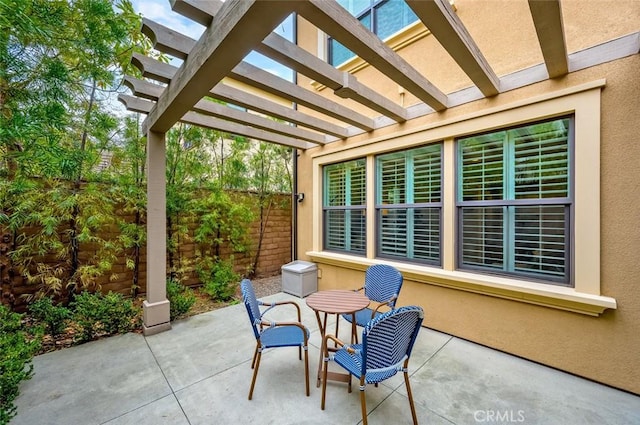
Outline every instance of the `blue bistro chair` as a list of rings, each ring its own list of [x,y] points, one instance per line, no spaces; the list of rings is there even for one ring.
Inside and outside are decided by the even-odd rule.
[[[324,354],[323,383],[321,405],[321,410],[325,409],[325,400],[328,365],[329,361],[334,361],[360,381],[360,393],[363,424],[367,425],[367,416],[365,390],[366,384],[376,384],[394,376],[398,372],[403,372],[412,416],[414,425],[418,424],[409,380],[408,369],[408,364],[412,349],[424,318],[423,309],[417,306],[409,306],[398,308],[379,315],[367,324],[362,333],[362,344],[347,345],[333,335],[326,335],[324,341]],[[336,344],[337,351],[330,355],[328,345],[330,339]],[[349,379],[348,389],[351,393],[351,383]]]
[[[364,286],[355,291],[364,291],[364,295],[378,304],[374,309],[366,308],[355,313],[355,319],[358,326],[363,327],[372,319],[382,313],[378,310],[383,307],[394,308],[403,283],[403,276],[395,267],[385,264],[371,265],[366,271]],[[352,314],[343,314],[342,317],[349,322],[352,322]],[[351,342],[358,342],[357,334],[353,334]],[[336,320],[336,335],[338,335],[339,320]]]
[[[248,313],[256,340],[256,345],[251,366],[254,371],[248,398],[251,401],[260,363],[262,351],[267,348],[286,347],[299,347],[299,360],[302,360],[302,350],[304,350],[305,366],[306,396],[309,396],[308,347],[309,330],[301,322],[301,313],[300,308],[294,301],[286,301],[267,303],[257,300],[251,281],[244,278],[241,283],[241,288],[244,304]],[[263,318],[266,313],[277,306],[285,305],[291,303],[297,310],[297,321],[280,322],[268,321]],[[260,310],[259,306],[269,306],[264,311]]]

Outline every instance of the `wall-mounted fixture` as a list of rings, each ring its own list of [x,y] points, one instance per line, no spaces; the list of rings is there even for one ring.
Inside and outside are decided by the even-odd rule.
[[[298,193],[296,194],[297,202],[300,203],[304,200],[305,196],[305,194],[303,193]]]

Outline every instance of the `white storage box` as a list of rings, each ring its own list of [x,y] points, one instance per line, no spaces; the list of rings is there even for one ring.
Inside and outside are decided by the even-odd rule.
[[[302,298],[312,293],[317,291],[317,264],[305,261],[297,260],[281,266],[282,278],[282,291]]]

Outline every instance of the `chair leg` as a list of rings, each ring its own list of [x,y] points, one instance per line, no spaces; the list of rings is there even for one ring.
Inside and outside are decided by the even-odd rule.
[[[407,392],[411,411],[412,415],[413,423],[414,425],[418,425],[418,423],[412,395],[412,393],[410,385],[408,372],[404,372],[404,375]]]
[[[328,362],[325,361],[324,364],[323,368],[322,385],[321,406],[321,410],[325,410],[325,402],[326,388],[327,376]]]
[[[258,372],[261,358],[261,351],[258,351],[257,354],[256,362],[255,366],[252,380],[249,394],[248,399],[251,400]]]
[[[310,394],[309,385],[309,373],[308,354],[308,349],[305,349],[305,376],[306,390],[306,394],[307,398]]]
[[[257,343],[256,346],[253,357],[252,361],[251,368],[254,369],[257,356],[259,348],[259,346]]]
[[[363,421],[363,425],[367,425],[367,415],[366,400],[364,381],[364,377],[362,377],[360,381],[360,390],[361,406]]]

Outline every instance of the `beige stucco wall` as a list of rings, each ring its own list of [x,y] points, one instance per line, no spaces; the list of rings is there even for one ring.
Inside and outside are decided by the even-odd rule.
[[[640,183],[637,168],[640,163],[640,122],[637,118],[640,108],[640,56],[636,55],[576,72],[557,80],[543,82],[505,93],[491,99],[477,101],[398,125],[301,153],[298,162],[298,188],[308,196],[298,209],[298,258],[309,259],[307,253],[314,250],[312,218],[322,207],[321,199],[314,197],[314,157],[329,152],[342,152],[349,158],[348,147],[364,143],[379,136],[458,117],[602,79],[607,79],[601,94],[600,175],[600,294],[617,300],[617,308],[607,310],[597,317],[417,282],[406,279],[398,303],[422,305],[426,312],[426,326],[629,391],[640,394],[640,260],[640,225]],[[569,46],[582,48],[639,30],[640,2],[582,2],[580,9],[575,1],[562,2],[565,12],[575,14],[564,18]],[[363,271],[320,263],[319,289],[354,288],[362,283]],[[500,14],[497,2],[470,2],[456,1],[459,14],[483,49],[504,48],[502,44],[485,41],[482,35],[501,19],[494,17],[486,24],[472,23],[467,11],[479,3],[491,6],[493,14]],[[299,43],[312,51],[317,47],[317,35],[301,22]],[[498,74],[511,71],[506,64],[509,51],[494,51],[484,54],[497,63]],[[531,16],[518,14],[506,6],[510,27],[518,28],[517,19],[523,19],[523,29]],[[427,38],[410,47],[426,56],[425,47],[434,41]],[[376,142],[367,147],[376,154]],[[358,76],[365,83],[364,73]],[[528,57],[518,50],[518,56]]]
[[[455,0],[456,13],[497,75],[501,76],[542,63],[543,59],[527,0]],[[567,51],[572,53],[636,31],[640,28],[640,3],[636,0],[563,0],[561,4]],[[443,92],[449,93],[471,86],[471,81],[433,37],[427,36],[415,43],[407,45],[398,51],[405,59]],[[368,66],[354,73],[361,82],[369,82],[379,92],[392,101],[407,107],[420,102],[417,98],[407,93],[400,94],[398,85],[372,67]],[[319,54],[319,42],[317,30],[305,20],[298,17],[298,45],[315,54]],[[349,100],[342,101],[362,114],[374,116],[378,114]],[[305,87],[310,87],[311,79],[299,74],[298,83]],[[332,96],[331,91],[326,89],[317,92],[325,96]],[[306,108],[300,107],[304,111],[309,112]]]

